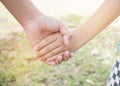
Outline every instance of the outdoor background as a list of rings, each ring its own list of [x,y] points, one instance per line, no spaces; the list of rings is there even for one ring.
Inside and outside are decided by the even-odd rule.
[[[25,34],[22,28],[10,13],[6,10],[4,6],[0,3],[0,86],[106,86],[106,84],[109,74],[112,65],[116,59],[115,57],[118,40],[120,39],[120,19],[118,18],[110,25],[103,31],[92,40],[80,49],[75,55],[72,59],[57,66],[49,66],[39,61],[35,61],[33,55],[33,51],[29,42],[25,35]],[[33,1],[38,8],[39,9],[44,13],[48,15],[52,16],[63,21],[71,28],[75,27],[77,25],[82,23],[88,19],[95,11],[101,4],[104,0],[33,0]]]

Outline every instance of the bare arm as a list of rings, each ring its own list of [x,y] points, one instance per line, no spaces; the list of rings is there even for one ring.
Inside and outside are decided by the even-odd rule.
[[[120,12],[120,0],[105,0],[105,1],[95,13],[84,23],[77,29],[74,31],[73,32],[73,36],[72,34],[73,38],[71,40],[71,50],[74,51],[78,49],[94,37],[107,26],[115,19],[119,16]]]
[[[1,1],[5,6],[12,14],[20,23],[21,24],[23,25],[24,24],[31,19],[32,19],[37,16],[41,14],[39,10],[38,12],[38,9],[34,6],[30,0],[1,0]]]
[[[19,22],[23,27],[23,28],[25,31],[26,32],[31,34],[29,35],[34,35],[29,32],[31,32],[29,29],[33,27],[34,29],[34,30],[32,29],[32,33],[34,33],[35,36],[37,34],[33,32],[40,32],[38,33],[39,35],[37,38],[41,38],[42,37],[43,38],[47,36],[49,34],[51,34],[55,32],[61,32],[59,33],[63,34],[63,40],[66,45],[68,45],[70,36],[71,36],[69,31],[68,31],[66,26],[61,22],[60,21],[55,19],[51,17],[49,17],[40,12],[34,5],[31,1],[32,0],[1,0],[1,1],[5,6]],[[35,39],[36,37],[33,36],[32,39]],[[42,31],[42,35],[41,33],[40,31]],[[40,36],[41,34],[41,37]]]
[[[72,32],[72,37],[70,43],[70,49],[71,51],[75,51],[81,47],[90,40],[94,37],[107,26],[115,19],[119,16],[120,12],[120,0],[105,0],[105,1],[95,13],[85,22],[77,29],[73,31]],[[56,49],[54,52],[54,50],[48,53],[47,56],[48,57],[50,57],[47,59],[51,60],[55,60],[56,59],[54,55],[57,53],[55,52],[60,53],[62,49]],[[41,42],[37,45],[40,45],[41,47],[43,46],[43,49],[38,52],[42,52],[43,50],[47,50],[43,52],[45,52],[49,51],[49,47],[48,49],[47,47],[51,46],[49,44],[46,48],[46,46],[44,46],[44,44],[48,45],[44,42],[45,43]],[[60,42],[56,42],[56,44],[60,44]],[[50,47],[54,48],[56,47],[52,46]],[[47,37],[46,40],[49,40]],[[43,56],[43,58],[46,57],[46,56]],[[53,58],[52,56],[53,54]]]
[[[68,45],[69,43],[69,39],[71,38],[71,34],[70,33],[68,29],[67,31],[67,27],[61,22],[60,21],[53,18],[45,15],[40,12],[32,3],[31,0],[1,0],[1,1],[5,6],[12,14],[19,22],[23,27],[23,28],[25,31],[28,38],[33,46],[33,47],[39,42],[43,39],[47,37],[51,34],[56,33],[54,32],[59,32],[63,37],[63,41],[65,45]]]

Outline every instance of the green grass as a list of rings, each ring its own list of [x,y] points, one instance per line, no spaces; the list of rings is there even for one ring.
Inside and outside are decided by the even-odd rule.
[[[89,52],[88,52],[90,48],[87,48],[90,44],[87,45],[77,52],[75,56],[67,62],[63,63],[60,65],[53,67],[51,67],[38,61],[33,60],[32,57],[32,50],[26,38],[23,34],[23,33],[16,34],[12,33],[15,37],[16,38],[12,40],[12,43],[11,43],[11,39],[7,40],[9,39],[4,40],[4,46],[1,46],[3,50],[5,50],[7,51],[1,54],[0,55],[1,59],[4,59],[1,61],[0,68],[1,66],[0,75],[0,82],[1,86],[104,86],[106,83],[108,77],[109,71],[110,66],[106,65],[106,66],[103,64],[101,59],[97,59],[97,57],[88,55]],[[7,48],[5,48],[10,46],[14,47],[13,48],[13,50],[7,50]],[[11,57],[8,56],[12,53],[13,53],[13,56]],[[5,58],[5,59],[2,58],[6,57]],[[14,41],[14,44],[12,44],[13,43]]]

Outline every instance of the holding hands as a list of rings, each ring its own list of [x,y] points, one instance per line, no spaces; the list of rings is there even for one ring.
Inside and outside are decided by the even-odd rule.
[[[94,14],[85,22],[79,27],[73,31],[72,30],[72,35],[71,33],[65,25],[61,22],[53,18],[47,16],[40,12],[33,4],[30,0],[0,0],[5,6],[12,14],[23,27],[23,28],[25,31],[28,38],[33,46],[36,53],[36,58],[50,65],[60,64],[63,61],[65,61],[69,59],[73,55],[71,52],[75,51],[78,49],[94,37],[100,32],[107,26],[115,19],[120,15],[120,0],[105,0],[104,2]]]
[[[49,64],[50,63],[52,65],[59,64],[63,61],[65,61],[69,59],[72,55],[72,53],[70,53],[70,47],[65,45],[63,42],[62,37],[63,37],[61,33],[57,32],[57,33],[52,34],[48,36],[42,40],[37,44],[36,44],[35,48],[36,52],[36,58],[40,59],[40,60],[45,62]]]
[[[38,58],[42,61],[48,64],[54,65],[57,64],[61,63],[61,61],[65,61],[66,60],[70,57],[71,57],[71,52],[69,52],[69,48],[68,48],[70,37],[71,39],[71,35],[69,31],[65,25],[61,22],[57,20],[42,14],[43,15],[35,16],[37,17],[31,20],[27,21],[28,22],[24,25],[23,26],[25,29],[25,31],[29,39],[34,47],[34,49],[36,52],[36,58]],[[48,57],[49,59],[50,57],[55,58],[57,58],[56,61],[47,61]]]
[[[45,15],[38,10],[31,1],[32,0],[0,0],[5,6],[12,14],[18,21],[22,26],[25,31],[26,34],[32,45],[35,46],[41,41],[50,35],[55,33],[59,33],[60,36],[61,34],[61,39],[59,36],[59,41],[62,45],[61,54],[58,55],[60,56],[58,56],[61,61],[62,58],[62,54],[67,54],[66,57],[67,59],[69,55],[70,57],[70,52],[67,52],[68,50],[67,46],[69,45],[69,41],[71,37],[71,35],[69,31],[65,25],[61,22],[55,19]],[[48,53],[49,52],[43,52],[46,50],[42,50],[41,52],[37,53],[36,57],[40,57]],[[54,41],[58,42],[54,36],[53,40],[50,41],[52,43]],[[61,49],[60,45],[55,45],[55,47],[60,47]],[[63,50],[63,44],[65,48]],[[48,58],[49,55],[48,54],[46,58]],[[47,64],[52,64],[48,62],[47,62]],[[40,59],[44,60],[43,57]],[[47,42],[48,44],[49,42],[49,41]],[[37,50],[37,48],[34,49]],[[40,53],[40,55],[38,54]],[[52,44],[51,45],[52,47]],[[53,55],[52,56],[53,58]]]

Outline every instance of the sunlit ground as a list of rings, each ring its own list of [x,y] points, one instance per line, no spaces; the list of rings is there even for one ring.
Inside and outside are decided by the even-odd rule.
[[[106,84],[109,74],[111,67],[116,58],[114,58],[116,53],[117,42],[118,42],[120,35],[120,20],[119,18],[114,21],[111,25],[107,27],[107,29],[103,31],[96,37],[79,50],[72,59],[57,66],[51,67],[39,61],[34,60],[33,57],[33,51],[28,40],[27,39],[21,27],[20,26],[4,7],[0,4],[0,57],[0,86],[106,86]],[[51,0],[43,0],[37,1],[39,0],[34,0],[34,1],[40,10],[41,7],[42,12],[46,13],[48,15],[54,16],[57,18],[62,20],[71,28],[75,27],[78,23],[82,23],[96,10],[103,0]]]

